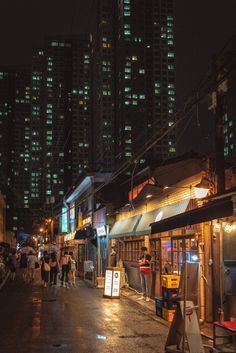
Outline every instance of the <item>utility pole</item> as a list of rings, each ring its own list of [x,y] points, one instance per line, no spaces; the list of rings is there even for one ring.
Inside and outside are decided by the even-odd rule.
[[[224,122],[223,118],[224,114],[224,107],[225,95],[227,91],[227,79],[222,79],[222,77],[225,73],[224,68],[218,68],[223,65],[218,65],[216,57],[214,58],[212,67],[213,81],[212,104],[210,108],[213,110],[215,118],[215,163],[216,185],[216,193],[224,193],[225,189],[225,171],[224,148]],[[212,255],[212,287],[213,309],[213,316],[214,320],[217,320],[219,311],[223,312],[222,291],[222,270],[223,266],[222,251],[222,228],[218,233],[212,229],[211,233]]]

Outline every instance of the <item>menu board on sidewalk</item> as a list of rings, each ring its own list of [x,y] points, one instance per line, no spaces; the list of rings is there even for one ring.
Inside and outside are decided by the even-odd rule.
[[[106,270],[105,275],[105,284],[104,295],[107,296],[111,296],[112,292],[112,272],[114,271],[110,270]]]
[[[118,268],[107,268],[105,272],[105,280],[104,295],[105,297],[114,298],[119,298],[120,296],[120,269]]]
[[[113,297],[121,295],[120,294],[120,271],[113,271],[113,280],[112,291],[112,295]]]

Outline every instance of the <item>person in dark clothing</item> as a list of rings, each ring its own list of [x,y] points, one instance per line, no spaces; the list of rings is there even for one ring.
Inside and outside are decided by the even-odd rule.
[[[69,288],[68,279],[69,267],[70,257],[67,251],[66,251],[62,257],[61,260],[62,275],[61,278],[61,285],[66,287]]]
[[[151,266],[150,268],[151,260],[151,256],[148,252],[147,247],[142,247],[141,250],[142,250],[142,254],[139,260],[140,275],[142,290],[142,295],[139,299],[141,300],[144,299],[147,301],[151,300],[150,299],[150,284]]]
[[[57,258],[56,253],[52,253],[50,259],[49,263],[50,267],[50,284],[52,285],[56,285],[57,283],[57,275],[59,271],[59,264]]]
[[[20,267],[24,283],[25,282],[27,281],[28,267],[27,258],[27,254],[25,253],[21,253],[20,256]]]
[[[47,287],[47,286],[49,279],[50,267],[49,262],[50,258],[48,253],[46,252],[48,251],[44,251],[43,256],[41,259],[41,281],[42,279],[41,285],[45,287]]]

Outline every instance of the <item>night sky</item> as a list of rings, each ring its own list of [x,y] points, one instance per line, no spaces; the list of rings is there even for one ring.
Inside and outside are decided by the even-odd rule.
[[[30,63],[30,55],[33,44],[41,43],[44,35],[57,34],[61,34],[82,33],[88,30],[88,23],[92,24],[91,12],[94,6],[93,0],[23,0],[19,1],[7,0],[1,0],[0,5],[0,38],[1,48],[0,65],[6,65],[25,64]],[[182,100],[191,91],[193,87],[205,74],[209,68],[212,54],[218,51],[236,30],[236,0],[175,0],[176,16],[176,34],[177,66],[177,92],[178,100]],[[188,143],[182,135],[180,143],[183,152],[189,148]],[[203,138],[208,139],[208,131]]]

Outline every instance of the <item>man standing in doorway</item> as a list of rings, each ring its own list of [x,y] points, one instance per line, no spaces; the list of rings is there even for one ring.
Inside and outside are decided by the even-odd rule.
[[[151,270],[150,266],[151,260],[151,256],[148,252],[147,247],[141,247],[142,255],[139,260],[140,271],[140,275],[142,290],[142,295],[139,299],[139,300],[143,300],[150,301],[150,280]]]

